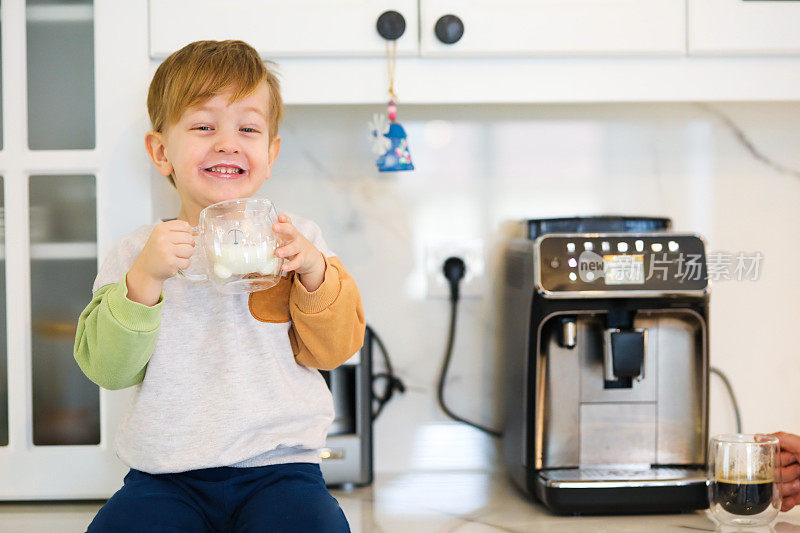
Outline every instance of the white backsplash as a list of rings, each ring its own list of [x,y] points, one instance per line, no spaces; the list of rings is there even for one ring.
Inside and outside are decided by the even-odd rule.
[[[487,272],[484,297],[461,301],[446,395],[450,409],[470,419],[499,429],[502,418],[500,366],[495,353],[496,293],[493,283],[501,241],[513,230],[512,222],[527,218],[603,214],[670,216],[675,230],[697,232],[708,238],[709,250],[764,254],[758,281],[724,281],[713,285],[711,309],[711,360],[729,376],[739,399],[745,432],[786,430],[800,433],[800,283],[795,273],[800,265],[800,174],[786,169],[800,169],[800,103],[713,104],[712,108],[690,104],[411,106],[400,103],[398,118],[407,131],[415,172],[378,173],[369,147],[367,122],[380,106],[308,106],[288,108],[281,130],[282,146],[272,177],[259,193],[274,200],[279,208],[311,218],[319,224],[330,248],[340,257],[360,286],[367,319],[387,344],[397,374],[408,388],[388,404],[375,425],[375,467],[379,472],[463,468],[492,468],[501,461],[491,438],[445,417],[436,405],[436,382],[444,353],[449,316],[447,299],[426,299],[424,247],[442,241],[483,239]],[[711,377],[711,434],[734,431],[733,416],[720,381]],[[175,216],[177,196],[161,177],[153,173],[154,215]],[[715,110],[720,110],[737,124],[761,154],[784,169],[758,159]],[[383,368],[376,352],[376,368]]]

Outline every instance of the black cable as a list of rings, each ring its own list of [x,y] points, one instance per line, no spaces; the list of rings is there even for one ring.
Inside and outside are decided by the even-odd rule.
[[[710,372],[720,377],[729,394],[736,419],[736,428],[737,433],[742,433],[742,427],[740,411],[732,386],[728,378],[722,371],[715,367],[710,367]]]
[[[373,397],[378,403],[377,409],[372,414],[372,420],[377,419],[387,402],[391,400],[394,392],[404,393],[406,389],[402,381],[394,375],[394,371],[389,358],[388,352],[383,342],[373,328],[368,325],[366,327],[368,333],[367,338],[376,342],[382,354],[385,363],[386,371],[372,375],[371,382]],[[374,389],[375,382],[381,379],[386,379],[386,385],[382,394],[376,393]]]
[[[444,358],[439,377],[438,386],[437,399],[439,406],[445,414],[454,420],[469,425],[494,437],[501,437],[501,432],[489,428],[467,420],[451,411],[446,405],[444,399],[444,390],[446,378],[451,358],[456,326],[457,307],[459,299],[459,284],[464,275],[465,267],[462,259],[450,257],[445,262],[444,269],[445,275],[450,283],[451,295],[451,316],[447,344]]]

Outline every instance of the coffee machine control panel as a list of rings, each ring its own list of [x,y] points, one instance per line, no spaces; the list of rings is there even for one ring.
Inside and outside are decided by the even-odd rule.
[[[537,263],[535,270],[537,291],[548,297],[597,296],[654,296],[660,294],[706,294],[708,287],[708,276],[704,241],[698,235],[662,233],[637,234],[633,233],[609,234],[550,234],[541,236],[535,241],[534,250]]]

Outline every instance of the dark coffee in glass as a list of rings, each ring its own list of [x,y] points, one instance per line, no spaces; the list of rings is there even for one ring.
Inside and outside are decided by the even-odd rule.
[[[770,504],[773,496],[773,481],[738,481],[716,480],[718,501],[724,510],[735,515],[756,515],[766,510]]]
[[[772,436],[756,434],[752,435],[734,434],[717,436],[711,439],[708,452],[708,485],[710,510],[715,519],[724,525],[746,526],[767,525],[777,517],[781,504],[779,489],[781,471],[779,462],[780,452],[778,439]]]

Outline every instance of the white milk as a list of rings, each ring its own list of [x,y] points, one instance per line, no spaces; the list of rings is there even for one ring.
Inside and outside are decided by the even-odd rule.
[[[275,273],[275,259],[273,246],[266,242],[254,245],[234,244],[221,244],[215,249],[214,260],[214,274],[221,279],[226,279],[235,274],[240,275],[256,272],[266,275]]]

